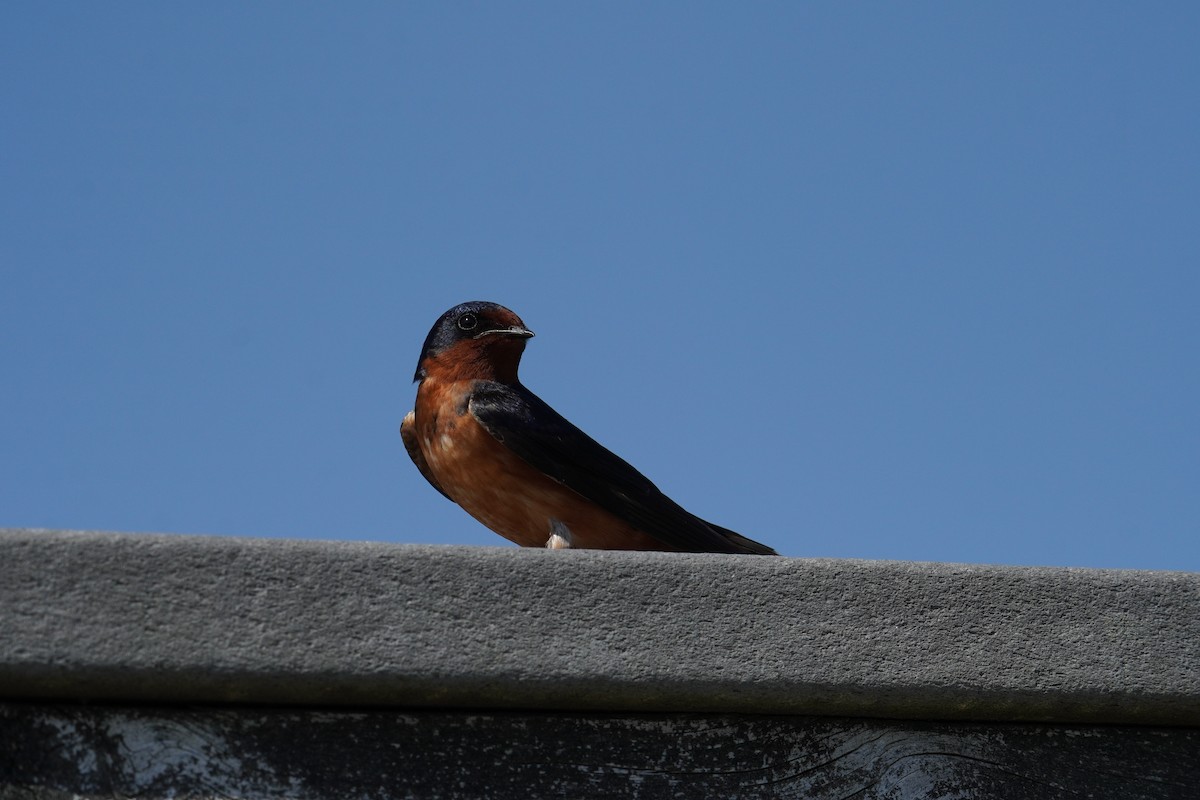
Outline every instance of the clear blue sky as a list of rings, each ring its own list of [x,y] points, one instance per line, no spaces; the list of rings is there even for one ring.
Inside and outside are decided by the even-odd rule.
[[[508,304],[536,331],[522,366],[524,383],[694,512],[772,544],[787,555],[1200,570],[1200,7],[1193,3],[797,4],[9,3],[0,7],[0,375],[0,525],[503,545],[419,478],[397,438],[421,341],[438,314],[463,299]]]

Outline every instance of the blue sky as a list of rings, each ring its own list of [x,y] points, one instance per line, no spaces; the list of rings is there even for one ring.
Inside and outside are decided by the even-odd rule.
[[[9,3],[0,8],[0,375],[0,525],[468,544],[504,544],[424,483],[405,455],[396,430],[415,393],[410,382],[421,341],[440,312],[463,300],[487,298],[512,307],[534,331],[521,374],[528,386],[694,512],[776,546],[784,555],[1200,570],[1200,8],[1193,4],[579,4]]]

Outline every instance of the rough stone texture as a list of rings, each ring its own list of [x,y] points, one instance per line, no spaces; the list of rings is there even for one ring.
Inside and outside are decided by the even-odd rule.
[[[0,697],[64,700],[507,708],[562,710],[725,712],[1195,726],[1200,722],[1200,574],[817,560],[738,556],[526,550],[14,530],[0,533]]]
[[[367,711],[339,712],[280,709],[192,709],[0,704],[0,799],[212,797],[388,800],[395,798],[689,797],[928,800],[935,798],[1168,800],[1200,798],[1200,731],[1180,729],[863,721],[840,718],[725,715],[605,715]]]

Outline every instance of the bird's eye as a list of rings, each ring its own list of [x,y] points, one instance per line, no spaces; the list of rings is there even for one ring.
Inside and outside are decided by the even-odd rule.
[[[469,312],[462,315],[458,318],[457,324],[460,329],[464,331],[470,331],[475,329],[478,324],[478,320],[475,314]]]

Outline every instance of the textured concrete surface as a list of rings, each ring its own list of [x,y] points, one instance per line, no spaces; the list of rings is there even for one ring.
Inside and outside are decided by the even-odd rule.
[[[816,560],[735,556],[528,550],[12,530],[0,532],[0,697],[198,703],[210,702],[643,711],[710,711],[945,719],[1031,720],[1182,725],[1200,724],[1200,574]]]

